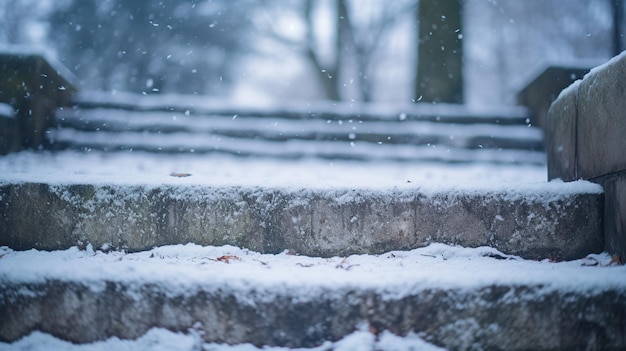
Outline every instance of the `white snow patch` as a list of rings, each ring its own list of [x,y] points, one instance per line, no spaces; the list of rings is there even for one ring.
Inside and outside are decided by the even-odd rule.
[[[285,253],[275,255],[259,253],[231,246],[216,247],[189,244],[158,247],[149,251],[133,253],[80,250],[75,247],[67,250],[49,252],[34,250],[18,252],[6,247],[1,248],[0,281],[34,283],[52,279],[81,282],[97,290],[103,289],[103,280],[136,285],[148,283],[160,286],[167,295],[185,295],[201,289],[231,290],[243,304],[249,299],[248,290],[256,289],[258,297],[269,300],[279,295],[293,295],[304,301],[316,298],[323,291],[341,294],[347,289],[375,289],[385,298],[398,298],[427,289],[440,288],[475,289],[496,284],[524,284],[545,286],[546,291],[565,289],[569,291],[599,291],[611,287],[626,288],[626,267],[603,267],[611,260],[607,253],[580,260],[556,263],[527,260],[504,254],[490,247],[468,248],[437,244],[409,251],[395,251],[379,255],[354,255],[346,257],[323,258],[292,255]],[[227,262],[219,258],[235,256]],[[593,267],[589,262],[598,262]]]
[[[266,346],[259,348],[249,344],[232,345],[211,343],[204,343],[192,330],[189,334],[177,333],[164,329],[154,328],[141,337],[135,340],[121,340],[115,337],[102,341],[89,344],[78,345],[67,342],[41,332],[35,332],[11,344],[0,343],[0,351],[97,351],[191,351],[200,350],[223,351],[285,351],[292,350],[287,348]],[[359,330],[334,343],[327,342],[318,347],[305,349],[293,349],[303,351],[365,351],[369,350],[392,351],[408,351],[412,350],[429,351],[445,351],[445,349],[429,344],[419,337],[412,333],[404,337],[397,336],[386,331],[380,334],[379,341],[375,339],[374,335],[368,332]]]
[[[565,183],[561,182],[546,182],[546,166],[526,165],[459,164],[428,163],[327,161],[314,159],[288,160],[192,155],[158,155],[138,152],[116,153],[89,152],[82,153],[68,151],[57,153],[46,153],[22,152],[0,157],[0,184],[7,183],[35,182],[53,185],[78,184],[109,185],[137,185],[151,187],[158,185],[234,187],[257,187],[289,189],[348,189],[389,190],[420,189],[424,192],[465,191],[472,190],[481,192],[510,189],[512,193],[533,193],[539,196],[548,196],[563,192],[602,192],[599,186],[586,182]],[[189,177],[172,177],[171,173],[189,173]]]
[[[12,106],[8,104],[4,103],[0,103],[0,118],[4,117],[5,118],[13,118],[15,113],[15,112]]]

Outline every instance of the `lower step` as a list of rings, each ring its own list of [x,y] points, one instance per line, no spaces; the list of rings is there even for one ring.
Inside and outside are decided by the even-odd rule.
[[[0,244],[19,250],[34,248],[47,250],[66,249],[72,246],[91,244],[96,248],[109,247],[133,251],[145,250],[162,245],[193,243],[204,245],[233,245],[265,253],[277,253],[286,250],[301,254],[328,257],[339,255],[378,253],[422,247],[433,242],[463,245],[469,247],[490,246],[507,253],[529,258],[575,259],[604,249],[602,226],[602,190],[600,186],[585,182],[561,183],[541,183],[510,188],[504,187],[466,189],[450,187],[422,188],[408,183],[391,189],[301,188],[290,187],[278,188],[255,186],[210,186],[174,184],[164,185],[128,185],[48,184],[19,182],[0,184]]]
[[[413,333],[430,343],[454,350],[494,349],[519,350],[625,349],[626,342],[626,266],[611,266],[609,255],[592,255],[580,260],[566,262],[528,261],[487,248],[470,249],[436,244],[410,251],[395,251],[376,256],[368,255],[326,258],[315,258],[288,254],[268,255],[232,247],[203,247],[189,244],[156,248],[150,251],[129,254],[115,251],[104,253],[91,248],[49,252],[35,251],[18,252],[1,248],[0,281],[0,341],[11,343],[37,330],[74,343],[88,343],[113,337],[137,339],[153,328],[164,328],[176,332],[193,332],[206,342],[236,344],[251,343],[257,346],[314,347],[364,329],[375,335],[385,331],[401,336]]]

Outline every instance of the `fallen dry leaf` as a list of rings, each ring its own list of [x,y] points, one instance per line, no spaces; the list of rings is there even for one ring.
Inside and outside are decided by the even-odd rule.
[[[344,258],[335,268],[339,269],[343,269],[347,271],[356,266],[360,266],[357,264],[349,264],[349,261],[348,263],[347,258]]]
[[[223,255],[225,256],[218,257],[216,260],[216,261],[228,263],[232,260],[240,261],[240,258],[234,255]]]
[[[605,266],[614,266],[623,265],[622,260],[621,262],[621,257],[618,255],[613,255],[610,262]]]
[[[188,177],[192,175],[193,174],[187,173],[181,173],[173,172],[169,174],[171,175],[169,176],[176,177]]]

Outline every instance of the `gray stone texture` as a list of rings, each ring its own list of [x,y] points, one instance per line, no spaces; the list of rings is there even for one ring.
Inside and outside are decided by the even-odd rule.
[[[576,158],[576,135],[577,89],[570,89],[562,92],[558,99],[553,102],[549,111],[545,132],[547,142],[546,149],[548,168],[548,179],[555,179],[559,178],[565,181],[571,181],[577,179]]]
[[[560,178],[566,180],[599,178],[611,173],[626,170],[626,154],[622,151],[626,150],[626,125],[626,56],[621,56],[601,68],[595,69],[582,80],[562,93],[550,108],[546,134],[547,138],[549,179]]]
[[[595,178],[626,169],[626,55],[620,59],[594,72],[583,79],[579,86],[578,119],[578,176],[584,179]]]
[[[580,81],[563,92],[550,108],[546,136],[548,164],[548,179],[560,178],[566,180],[585,179],[597,182],[605,187],[606,200],[604,204],[605,222],[604,232],[606,244],[605,249],[612,254],[620,254],[623,258],[626,253],[626,231],[624,225],[626,218],[624,207],[624,180],[626,169],[626,55],[621,55],[602,66],[593,70]]]
[[[37,283],[1,282],[0,299],[0,340],[10,342],[37,330],[77,343],[86,343],[113,337],[135,339],[154,326],[184,332],[195,330],[206,342],[304,347],[316,346],[327,340],[338,340],[365,323],[379,331],[386,330],[399,335],[416,332],[430,342],[454,350],[626,350],[626,291],[618,288],[552,290],[542,285],[493,285],[468,289],[430,288],[418,289],[396,297],[385,295],[375,289],[335,288],[317,288],[316,299],[301,299],[297,290],[278,293],[248,285],[245,291],[224,286],[218,289],[204,288],[191,289],[183,294],[170,292],[158,283],[124,283],[113,281],[99,282],[97,287],[83,282],[54,280]]]
[[[527,193],[514,189],[489,192],[471,191],[442,191],[438,193],[425,193],[418,188],[383,191],[350,189],[336,190],[279,189],[231,187],[175,186],[53,185],[30,183],[0,185],[0,244],[19,250],[36,249],[61,249],[89,243],[98,248],[105,244],[131,251],[146,250],[157,246],[190,242],[203,245],[234,245],[265,253],[275,253],[287,250],[311,256],[340,256],[363,253],[373,254],[425,246],[432,242],[455,244],[471,247],[487,245],[507,253],[529,258],[575,259],[603,250],[602,213],[603,194],[597,193]]]
[[[626,258],[626,174],[606,181],[604,185],[606,191],[605,214],[606,251],[620,256],[623,263]]]

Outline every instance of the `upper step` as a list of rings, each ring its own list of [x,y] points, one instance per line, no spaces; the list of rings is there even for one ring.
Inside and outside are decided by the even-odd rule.
[[[0,197],[5,205],[0,210],[0,244],[19,250],[35,248],[48,250],[63,249],[82,243],[138,251],[158,246],[191,242],[203,245],[232,245],[266,253],[275,253],[288,250],[302,254],[327,257],[339,255],[374,253],[419,247],[435,242],[471,246],[491,246],[504,252],[530,258],[572,259],[582,257],[589,253],[602,251],[602,189],[597,185],[585,182],[518,185],[514,187],[460,188],[415,186],[411,183],[386,189],[270,186],[196,185],[171,178],[170,184],[82,184],[73,182],[49,184],[24,182],[0,183]]]
[[[50,132],[50,137],[58,148],[93,149],[109,151],[128,150],[173,153],[219,153],[243,156],[263,156],[288,159],[306,158],[373,160],[469,162],[524,163],[545,164],[542,132],[536,128],[529,127],[522,109],[511,109],[488,113],[471,111],[459,106],[411,106],[406,109],[393,109],[374,106],[319,105],[306,107],[252,108],[208,105],[202,100],[188,98],[180,101],[157,100],[150,96],[141,96],[133,100],[104,98],[79,98],[75,109],[65,109],[58,112],[60,127]]]

